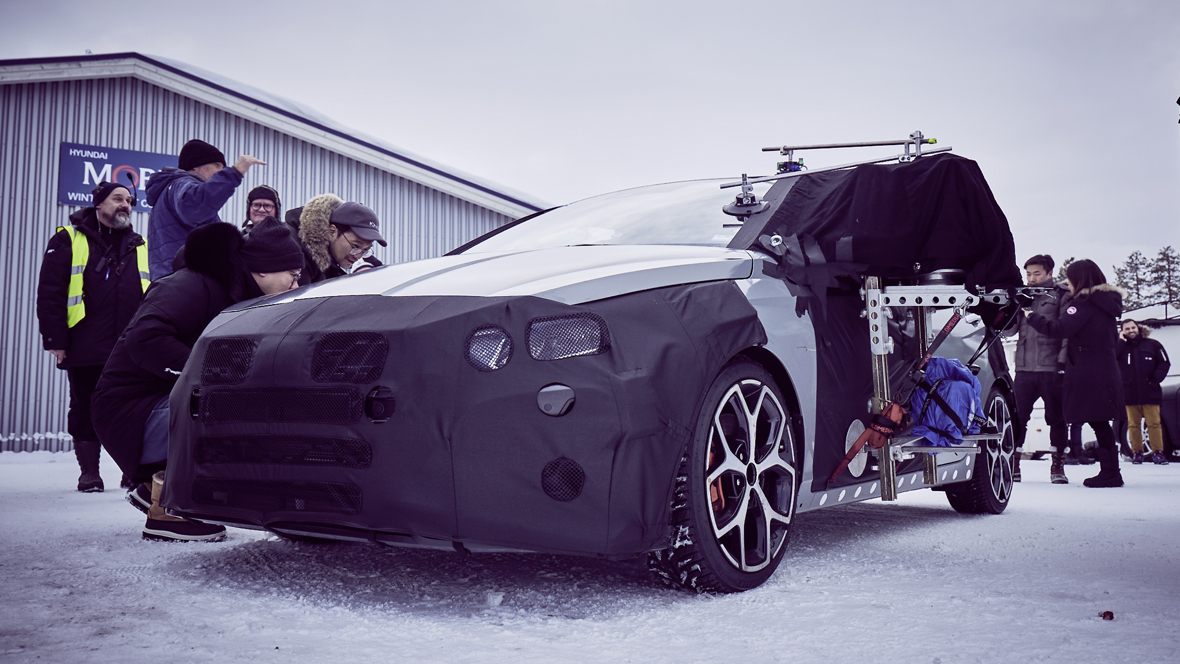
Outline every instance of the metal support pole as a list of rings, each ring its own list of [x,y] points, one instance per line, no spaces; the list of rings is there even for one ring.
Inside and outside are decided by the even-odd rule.
[[[929,333],[931,313],[928,307],[921,306],[913,309],[915,324],[915,334],[918,350],[917,359],[920,363],[928,351],[930,338]],[[922,458],[923,470],[923,482],[929,486],[937,484],[937,454],[923,454]]]
[[[871,406],[873,414],[879,414],[891,399],[888,360],[888,353],[890,349],[888,323],[885,317],[881,296],[881,281],[879,277],[865,277],[865,295],[866,311],[869,324],[872,365],[873,396]],[[882,501],[897,501],[896,468],[891,449],[892,445],[888,442],[877,452],[880,470],[881,496]]]

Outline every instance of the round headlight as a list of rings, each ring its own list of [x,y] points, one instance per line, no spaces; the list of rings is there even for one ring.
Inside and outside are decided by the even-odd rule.
[[[481,371],[495,371],[505,366],[511,358],[513,347],[512,341],[507,332],[498,326],[486,326],[475,329],[468,337],[466,347],[466,359],[472,366]]]

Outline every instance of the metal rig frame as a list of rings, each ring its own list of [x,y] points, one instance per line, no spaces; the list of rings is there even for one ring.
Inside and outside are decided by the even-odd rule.
[[[962,285],[947,284],[904,286],[882,286],[880,277],[865,277],[863,291],[865,306],[864,315],[868,322],[872,365],[873,393],[870,408],[872,414],[880,413],[891,398],[888,357],[893,350],[885,314],[885,307],[912,307],[918,309],[915,317],[919,359],[925,357],[929,350],[930,315],[934,309],[952,308],[961,311],[984,302],[1002,305],[1009,303],[1010,295],[1005,291],[971,293]],[[923,482],[930,487],[939,484],[936,455],[940,453],[959,453],[976,454],[981,452],[978,442],[1001,439],[1003,433],[964,435],[959,445],[947,446],[922,445],[924,438],[909,436],[888,440],[882,448],[870,452],[877,457],[880,473],[882,501],[896,501],[898,497],[896,469],[897,463],[923,454]],[[1030,291],[1040,289],[1020,289]]]

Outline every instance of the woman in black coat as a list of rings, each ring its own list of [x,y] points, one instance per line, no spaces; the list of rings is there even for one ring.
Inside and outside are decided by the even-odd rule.
[[[1039,315],[1025,312],[1032,327],[1047,336],[1067,339],[1067,357],[1063,389],[1063,408],[1066,421],[1070,423],[1087,423],[1096,432],[1098,446],[1096,455],[1101,465],[1099,474],[1082,482],[1089,487],[1118,487],[1123,485],[1111,420],[1118,418],[1124,409],[1122,377],[1115,353],[1118,336],[1118,321],[1122,311],[1122,290],[1108,284],[1100,268],[1092,261],[1083,259],[1072,263],[1067,269],[1067,277],[1073,298],[1058,320],[1052,321]]]

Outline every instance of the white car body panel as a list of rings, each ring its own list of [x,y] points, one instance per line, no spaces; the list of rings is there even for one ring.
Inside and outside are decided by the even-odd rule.
[[[334,279],[301,289],[283,297],[263,300],[260,304],[274,304],[301,299],[343,295],[431,296],[479,296],[488,297],[535,296],[567,304],[577,304],[645,290],[681,284],[749,278],[753,272],[754,252],[713,247],[665,245],[580,246],[510,252],[462,254],[381,267],[342,279]]]

